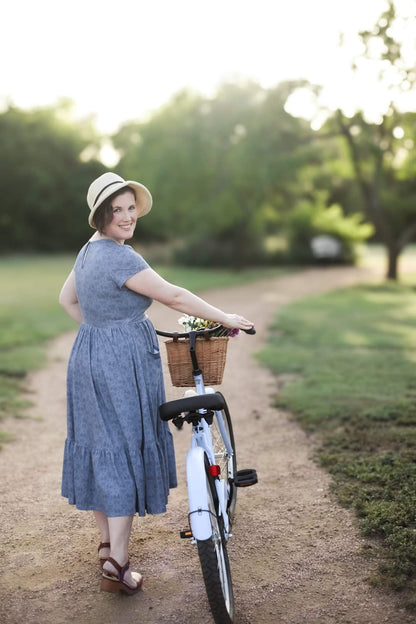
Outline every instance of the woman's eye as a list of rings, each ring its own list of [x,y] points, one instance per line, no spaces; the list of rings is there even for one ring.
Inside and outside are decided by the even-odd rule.
[[[130,212],[131,211],[135,211],[136,209],[135,205],[133,205],[129,207]]]
[[[120,212],[120,208],[114,208],[113,210],[113,214]]]

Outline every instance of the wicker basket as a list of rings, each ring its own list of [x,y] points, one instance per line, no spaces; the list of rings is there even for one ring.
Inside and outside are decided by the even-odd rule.
[[[214,385],[221,384],[225,365],[228,342],[229,337],[214,337],[209,339],[199,338],[196,341],[196,354],[199,366],[203,374],[204,382],[206,384]],[[171,340],[165,342],[167,351],[168,366],[173,386],[182,387],[194,386],[191,357],[189,349],[189,339],[180,339],[175,341]]]

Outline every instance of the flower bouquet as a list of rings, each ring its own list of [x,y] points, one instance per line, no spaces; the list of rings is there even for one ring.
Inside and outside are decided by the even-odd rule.
[[[216,322],[185,314],[178,319],[178,323],[183,327],[186,332],[193,331],[198,331],[207,329],[211,329],[218,325]],[[210,332],[210,337],[233,337],[239,334],[240,329],[232,329],[226,328],[220,325],[217,330]]]
[[[230,329],[220,326],[215,332],[199,336],[196,342],[195,349],[199,367],[203,373],[204,383],[212,385],[220,384],[222,380],[229,337],[237,336],[239,329]],[[187,387],[195,385],[192,373],[192,362],[189,347],[189,338],[176,338],[166,342],[168,362],[172,385],[180,387]],[[187,315],[183,315],[178,322],[187,332],[214,328],[218,323]]]

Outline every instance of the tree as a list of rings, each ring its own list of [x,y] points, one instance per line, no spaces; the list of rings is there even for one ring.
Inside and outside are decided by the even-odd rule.
[[[83,242],[88,234],[86,190],[92,179],[104,172],[106,167],[95,160],[83,162],[80,156],[87,146],[98,142],[90,122],[73,124],[70,117],[70,103],[63,101],[55,107],[23,111],[12,106],[0,116],[0,150],[2,165],[0,172],[0,186],[2,197],[0,213],[0,247],[2,251],[51,251],[74,250]]]
[[[414,199],[416,187],[415,170],[415,135],[416,113],[403,111],[403,99],[416,86],[416,73],[413,59],[408,60],[404,50],[405,41],[400,39],[400,25],[404,26],[404,19],[397,16],[394,3],[390,0],[387,10],[381,15],[372,30],[360,32],[360,37],[365,47],[363,55],[357,59],[354,67],[358,72],[364,64],[371,64],[378,73],[378,79],[390,96],[384,112],[377,122],[367,120],[362,110],[349,119],[340,109],[327,125],[326,130],[337,128],[346,142],[354,176],[360,190],[366,218],[374,225],[377,238],[386,246],[388,257],[387,278],[395,280],[398,275],[398,259],[403,250],[416,234],[416,203]]]
[[[294,87],[291,83],[284,83],[269,91],[254,83],[222,84],[215,98],[210,99],[185,91],[178,94],[145,123],[127,125],[112,139],[122,155],[118,168],[125,177],[138,176],[154,192],[155,212],[140,228],[143,234],[164,239],[181,236],[185,242],[181,258],[200,264],[230,264],[237,267],[262,260],[264,235],[278,221],[280,211],[290,210],[303,190],[301,170],[314,161],[323,162],[322,150],[311,143],[312,131],[304,120],[293,118],[284,108],[288,95]]]

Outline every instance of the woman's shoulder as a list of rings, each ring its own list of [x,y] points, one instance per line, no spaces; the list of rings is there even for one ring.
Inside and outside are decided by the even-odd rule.
[[[120,245],[108,239],[102,239],[106,244],[102,245],[99,251],[101,260],[104,260],[108,268],[121,269],[137,272],[149,267],[149,266],[145,259],[129,244]]]
[[[109,241],[113,245],[107,245],[107,253],[111,254],[117,259],[121,261],[145,262],[143,256],[134,249],[131,245],[127,244],[119,245],[113,241]]]
[[[148,268],[148,264],[141,254],[134,249],[131,245],[126,245],[126,244],[119,247],[123,249],[123,256],[126,260],[126,262],[134,264],[140,271],[144,268]]]

